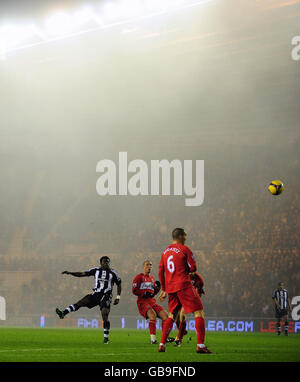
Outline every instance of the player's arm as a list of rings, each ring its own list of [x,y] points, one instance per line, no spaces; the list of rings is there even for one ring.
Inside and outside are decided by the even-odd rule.
[[[75,272],[63,271],[62,274],[73,275],[71,276],[80,277],[85,277],[90,276],[89,272]]]
[[[199,295],[201,298],[204,294],[205,296],[205,292],[203,288],[203,287],[201,287],[197,289]]]
[[[202,277],[199,273],[195,272],[197,273],[194,273],[194,277],[196,280],[196,288],[200,297],[205,294],[204,287],[204,281]]]
[[[117,305],[119,303],[122,289],[122,283],[121,279],[119,275],[116,271],[113,271],[115,282],[117,286],[117,295],[115,300],[114,301],[113,305]]]
[[[144,292],[144,291],[140,289],[141,280],[140,275],[137,275],[134,279],[132,285],[132,293],[137,296],[143,296]]]
[[[200,284],[201,283],[197,283],[196,282],[195,287],[200,297],[205,294],[205,292],[203,288]]]
[[[158,294],[158,292],[159,292],[161,288],[161,284],[160,281],[156,280],[158,281],[155,281],[154,286],[154,295]]]
[[[197,269],[197,265],[193,254],[191,250],[187,247],[186,248],[185,253],[187,261],[187,263],[189,268],[189,272],[190,274],[194,274],[195,273]]]
[[[119,303],[120,299],[121,291],[122,291],[121,280],[117,285],[117,296],[115,300],[114,301],[113,305],[117,305]]]
[[[120,282],[118,286],[117,284],[117,295],[120,296],[121,294],[122,289],[121,282]]]
[[[274,290],[272,297],[273,302],[274,302],[277,307],[277,308],[281,309],[279,304],[277,300],[275,295],[275,291]]]
[[[274,303],[275,301],[275,305],[280,309],[281,309],[279,304],[277,300],[273,297],[272,298]]]
[[[159,301],[164,301],[165,297],[166,299],[167,294],[165,291],[165,272],[163,259],[163,255],[162,254],[161,259],[159,265],[159,272],[158,270],[159,279],[161,286],[161,290],[160,294],[158,298]]]
[[[137,275],[133,281],[132,288],[132,293],[137,296],[140,297],[150,298],[154,297],[155,293],[152,293],[148,291],[142,290],[140,289],[141,281],[141,276],[139,275]]]

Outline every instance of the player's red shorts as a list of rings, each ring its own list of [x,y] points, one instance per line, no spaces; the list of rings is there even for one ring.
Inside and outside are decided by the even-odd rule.
[[[137,301],[137,303],[138,309],[140,314],[147,319],[148,318],[147,315],[148,310],[153,309],[157,314],[158,315],[164,308],[157,304],[155,300],[156,299],[145,299],[145,301]]]
[[[170,313],[174,313],[178,311],[182,306],[186,314],[199,310],[203,310],[203,306],[199,295],[194,287],[191,286],[181,290],[174,293],[169,293],[168,296],[169,299],[168,304],[168,309]]]

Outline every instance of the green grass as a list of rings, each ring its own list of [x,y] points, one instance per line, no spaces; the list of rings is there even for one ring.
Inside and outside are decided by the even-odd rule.
[[[225,362],[236,361],[271,361],[275,362],[286,361],[300,361],[300,336],[296,334],[291,334],[287,337],[269,333],[240,333],[208,332],[206,341],[207,345],[215,353],[210,355],[200,355],[195,353],[196,341],[195,332],[190,332],[187,337],[191,336],[191,342],[185,337],[183,345],[178,349],[171,344],[167,345],[167,353],[158,353],[158,345],[150,345],[148,332],[143,330],[129,330],[111,329],[110,344],[103,345],[103,331],[99,329],[43,329],[21,328],[0,328],[0,362],[62,362],[97,362],[101,361],[112,362],[132,361],[137,362],[153,362],[162,361],[171,362],[186,361],[190,362],[197,361],[221,361]]]

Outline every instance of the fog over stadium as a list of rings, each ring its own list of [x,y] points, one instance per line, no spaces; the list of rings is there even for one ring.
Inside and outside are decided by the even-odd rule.
[[[199,270],[205,281],[206,295],[203,300],[207,317],[271,317],[273,313],[271,294],[279,281],[284,281],[292,296],[299,292],[300,242],[300,178],[299,146],[300,140],[300,62],[292,59],[292,37],[299,35],[300,1],[213,0],[205,2],[190,1],[190,6],[179,1],[177,7],[154,8],[140,7],[138,16],[124,20],[107,13],[103,28],[93,24],[83,25],[80,33],[51,40],[24,42],[16,49],[2,51],[0,65],[0,295],[6,298],[6,321],[0,321],[0,325],[39,325],[40,316],[45,314],[50,326],[59,324],[54,307],[68,305],[92,290],[92,278],[77,279],[60,274],[63,270],[83,271],[98,265],[100,256],[107,255],[122,278],[123,288],[120,305],[111,308],[111,317],[138,316],[136,297],[131,294],[131,281],[142,269],[143,260],[151,258],[156,279],[160,254],[171,242],[172,228],[183,226],[188,234],[187,244],[194,252]],[[109,159],[118,164],[119,152],[127,152],[129,162],[138,158],[150,165],[151,160],[204,160],[204,202],[198,207],[185,207],[185,195],[155,196],[101,196],[95,191],[99,175],[95,170],[99,161]],[[0,25],[32,22],[43,32],[46,18],[55,12],[73,13],[87,1],[22,1],[22,6],[13,0],[0,2]],[[266,188],[274,178],[284,182],[285,190],[281,196],[272,196]],[[73,317],[100,317],[99,310],[74,312]],[[88,2],[101,16],[102,1]]]

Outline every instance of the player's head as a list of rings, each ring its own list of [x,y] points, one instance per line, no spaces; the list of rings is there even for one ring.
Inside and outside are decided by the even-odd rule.
[[[278,285],[279,289],[284,289],[284,283],[283,282],[279,282]]]
[[[172,234],[173,242],[177,243],[184,244],[186,240],[186,234],[183,228],[175,228],[172,232]]]
[[[152,262],[150,260],[146,260],[143,262],[143,266],[144,274],[150,274],[152,269]]]
[[[102,256],[100,259],[100,263],[101,267],[105,268],[109,268],[110,262],[110,258],[107,256]]]

